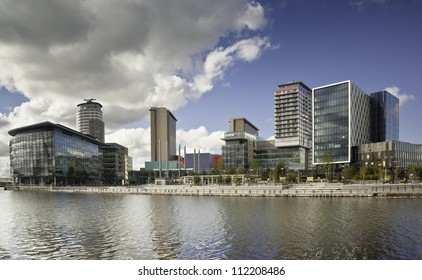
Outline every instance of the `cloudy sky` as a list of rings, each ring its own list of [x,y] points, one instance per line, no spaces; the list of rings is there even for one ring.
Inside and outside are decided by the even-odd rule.
[[[422,98],[419,94],[419,84],[422,77],[422,17],[422,0],[282,0],[278,1],[224,0],[0,0],[0,177],[8,176],[8,130],[46,120],[75,128],[76,105],[86,98],[96,98],[103,106],[106,128],[106,141],[119,143],[128,147],[136,168],[143,166],[145,160],[149,160],[149,106],[167,106],[177,118],[177,136],[181,145],[217,153],[221,152],[222,134],[228,130],[230,117],[243,116],[259,127],[261,136],[268,138],[274,134],[273,93],[279,83],[300,80],[312,87],[350,79],[368,93],[387,88],[401,100],[400,140],[422,144],[422,132],[416,124],[422,117]]]

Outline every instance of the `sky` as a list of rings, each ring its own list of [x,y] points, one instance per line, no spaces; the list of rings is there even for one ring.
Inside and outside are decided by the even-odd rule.
[[[230,118],[243,116],[260,129],[260,137],[271,138],[274,134],[274,92],[278,84],[295,80],[304,82],[311,88],[347,80],[351,80],[367,93],[387,89],[400,99],[400,140],[413,143],[422,143],[422,131],[417,124],[422,118],[422,98],[418,92],[422,74],[422,0],[282,0],[276,1],[230,0],[86,0],[82,1],[54,0],[0,0],[0,177],[9,176],[9,129],[45,121],[50,121],[76,129],[76,106],[86,98],[94,98],[102,104],[106,128],[106,142],[116,142],[128,147],[136,169],[143,166],[150,158],[149,107],[160,106],[169,108],[177,118],[177,141],[191,151],[195,148],[204,152],[221,153],[223,133],[228,131]]]

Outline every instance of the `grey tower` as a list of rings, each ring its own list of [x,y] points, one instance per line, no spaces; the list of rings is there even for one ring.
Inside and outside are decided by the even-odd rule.
[[[86,102],[76,105],[78,106],[76,122],[77,130],[82,133],[93,137],[104,143],[105,127],[103,119],[102,105],[97,102],[92,102],[96,99],[90,98],[92,99],[85,99]]]
[[[177,120],[171,112],[167,108],[161,107],[151,107],[150,110],[151,139],[151,161],[162,161],[171,160],[176,157],[176,122]]]

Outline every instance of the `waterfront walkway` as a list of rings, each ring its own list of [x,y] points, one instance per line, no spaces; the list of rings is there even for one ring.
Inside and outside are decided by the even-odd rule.
[[[99,193],[122,194],[157,195],[179,195],[202,196],[242,196],[265,197],[352,197],[360,196],[365,197],[397,197],[401,196],[416,197],[422,197],[422,184],[383,184],[361,185],[356,184],[350,185],[323,183],[313,183],[315,184],[291,185],[276,185],[272,184],[264,185],[237,186],[217,185],[198,186],[184,185],[153,185],[104,187],[82,186],[55,187],[51,186],[19,186],[14,190],[27,191],[44,191],[57,192],[80,193]]]

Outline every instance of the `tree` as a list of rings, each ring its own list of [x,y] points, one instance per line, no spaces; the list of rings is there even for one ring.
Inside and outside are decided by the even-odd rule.
[[[235,170],[230,166],[227,166],[225,169],[225,174],[227,175],[231,175],[235,174]]]
[[[269,179],[271,175],[269,174],[271,173],[269,168],[267,168],[263,170],[261,175],[261,179],[264,180],[268,180],[268,177]]]
[[[218,159],[214,164],[211,170],[211,174],[216,175],[218,175],[223,174],[224,170],[224,164],[222,159]]]
[[[322,156],[322,164],[320,168],[323,173],[328,180],[329,178],[330,182],[333,178],[334,167],[332,163],[333,163],[333,157],[331,153],[327,151]]]
[[[236,170],[236,174],[245,174],[245,168],[244,170],[243,166],[239,165]]]
[[[297,182],[298,176],[298,172],[296,171],[290,171],[286,176],[286,182],[292,182],[290,183]]]
[[[194,185],[199,185],[201,181],[200,177],[198,176],[194,176],[193,180],[194,178]]]
[[[342,173],[341,173],[344,179],[351,179],[355,176],[356,172],[356,169],[352,167],[345,167],[342,171]]]
[[[284,160],[280,160],[277,164],[274,171],[273,176],[274,178],[272,179],[276,182],[278,182],[280,181],[280,177],[285,175],[288,171],[287,165],[286,164]]]
[[[407,170],[407,174],[408,178],[412,180],[416,180],[420,178],[419,177],[421,170],[420,166],[414,165],[410,165]]]
[[[260,176],[262,167],[262,165],[261,161],[254,159],[256,160],[253,160],[251,164],[250,169],[255,175]]]

